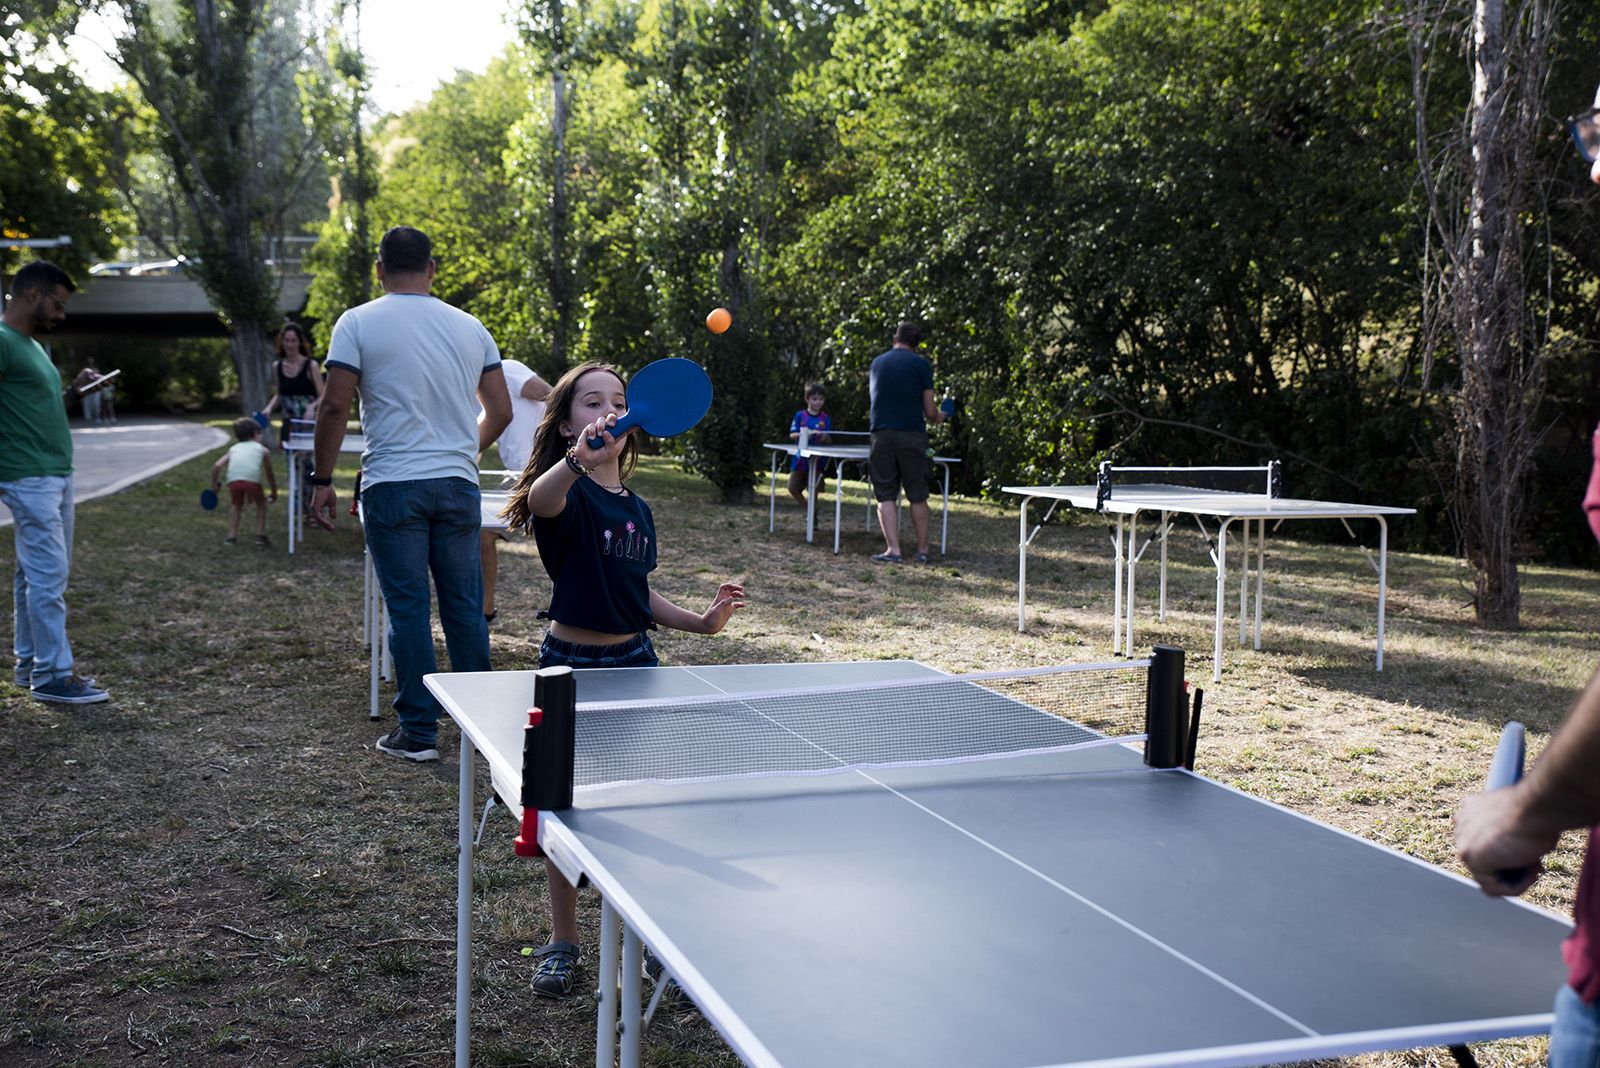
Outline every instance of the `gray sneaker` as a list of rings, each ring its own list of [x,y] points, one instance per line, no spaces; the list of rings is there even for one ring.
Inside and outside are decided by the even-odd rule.
[[[402,726],[396,726],[389,734],[382,737],[375,743],[377,749],[390,755],[417,762],[439,761],[440,755],[436,747],[419,742],[410,737]]]
[[[32,686],[31,693],[36,699],[45,702],[78,705],[104,702],[110,699],[110,693],[90,684],[90,682],[76,675],[71,675],[41,686]]]
[[[14,666],[14,681],[16,686],[26,689],[30,688],[31,682],[32,662],[25,663],[19,662]]]

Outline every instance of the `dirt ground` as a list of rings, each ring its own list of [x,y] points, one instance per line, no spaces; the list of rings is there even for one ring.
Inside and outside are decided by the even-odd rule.
[[[223,519],[194,508],[205,459],[80,509],[70,623],[79,663],[114,692],[113,703],[74,709],[43,705],[0,682],[0,804],[0,1065],[447,1065],[453,1042],[456,732],[445,726],[440,764],[416,767],[375,753],[371,743],[390,725],[367,721],[367,658],[360,641],[361,542],[354,520],[286,555],[277,506],[271,550],[222,545]],[[1385,671],[1373,672],[1376,584],[1363,554],[1342,542],[1272,541],[1262,652],[1229,646],[1222,683],[1209,683],[1212,573],[1197,537],[1174,538],[1172,606],[1163,624],[1143,599],[1138,642],[1180,645],[1207,691],[1200,772],[1431,862],[1452,866],[1448,816],[1461,794],[1480,787],[1500,724],[1522,718],[1536,752],[1591,671],[1600,647],[1600,574],[1533,567],[1525,574],[1525,627],[1509,634],[1474,627],[1457,563],[1433,556],[1392,554]],[[704,604],[724,577],[745,582],[751,605],[714,639],[665,632],[656,643],[665,664],[913,658],[953,672],[1107,658],[1110,642],[1110,564],[1105,530],[1095,522],[1052,522],[1030,550],[1029,630],[1016,631],[1016,513],[1010,506],[959,501],[951,520],[951,553],[931,566],[884,568],[866,560],[881,544],[862,528],[863,498],[847,509],[843,555],[801,541],[798,510],[783,502],[771,535],[766,505],[721,506],[707,485],[653,459],[635,483],[655,509],[663,552],[655,588],[687,606]],[[548,938],[540,871],[489,842],[478,866],[474,1064],[555,1066],[592,1062],[594,1006],[586,997],[555,1005],[531,998],[523,950]],[[532,667],[548,584],[527,541],[503,552],[495,666]],[[646,1036],[648,1064],[727,1066],[737,1062],[692,1008],[682,1003]],[[1570,836],[1529,899],[1564,914],[1575,883],[1579,841]],[[1480,1045],[1483,1064],[1541,1063],[1542,1039]],[[1440,1063],[1438,1049],[1357,1059],[1362,1065]],[[0,569],[12,568],[11,538],[0,538]],[[597,923],[596,899],[585,894],[582,920]]]

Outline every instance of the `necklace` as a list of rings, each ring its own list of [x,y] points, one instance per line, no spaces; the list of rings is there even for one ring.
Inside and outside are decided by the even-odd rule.
[[[600,480],[591,473],[586,476],[598,486],[614,494],[619,494],[626,489],[624,483],[608,483]]]

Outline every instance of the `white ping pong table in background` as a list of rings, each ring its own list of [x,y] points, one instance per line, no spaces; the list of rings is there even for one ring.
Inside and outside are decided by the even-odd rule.
[[[866,470],[869,454],[869,445],[815,444],[809,441],[810,430],[801,430],[802,440],[795,442],[763,444],[772,453],[769,492],[769,534],[775,530],[778,477],[782,457],[802,456],[836,460],[835,477],[834,554],[841,553],[842,487],[844,464],[851,463],[860,465],[862,479],[869,483],[866,529],[871,532],[876,511]],[[948,534],[948,505],[952,465],[961,462],[958,458],[935,455],[929,457],[930,463],[939,464],[943,473],[942,502],[939,551],[942,556],[946,553]],[[820,463],[808,463],[808,482],[806,524],[806,542],[815,542],[816,494]],[[828,431],[828,437],[863,436],[866,432]]]
[[[1274,530],[1286,520],[1337,519],[1354,538],[1348,519],[1371,519],[1378,525],[1379,541],[1377,559],[1366,553],[1378,577],[1376,671],[1382,671],[1386,605],[1388,517],[1416,514],[1413,508],[1295,499],[1279,497],[1279,463],[1256,467],[1124,467],[1101,463],[1096,485],[1058,486],[1005,486],[1003,492],[1021,496],[1018,575],[1018,632],[1025,630],[1027,549],[1059,504],[1116,516],[1114,532],[1113,652],[1132,656],[1134,623],[1136,566],[1153,540],[1159,540],[1159,583],[1158,620],[1166,619],[1168,539],[1174,516],[1190,514],[1204,536],[1215,571],[1215,619],[1213,639],[1213,681],[1221,680],[1229,527],[1240,524],[1239,645],[1245,645],[1251,608],[1252,523],[1255,531],[1254,649],[1260,650],[1267,522],[1272,520]],[[1217,490],[1182,484],[1184,478],[1234,473],[1259,484],[1251,491]],[[1029,531],[1029,505],[1035,499],[1051,501],[1047,514]],[[1139,543],[1140,513],[1160,513],[1154,533]],[[1118,476],[1148,476],[1150,480],[1119,485]],[[1203,520],[1216,520],[1215,539]]]
[[[1571,925],[1517,900],[1488,898],[1465,879],[1180,768],[1152,769],[1132,746],[1058,747],[1066,723],[1024,701],[990,694],[979,676],[946,677],[959,703],[930,702],[930,668],[909,661],[589,670],[566,674],[577,690],[577,789],[570,809],[539,814],[538,842],[570,880],[585,878],[602,894],[598,975],[588,962],[581,983],[599,985],[596,1066],[638,1065],[643,1031],[641,957],[644,944],[746,1065],[795,1067],[1187,1068],[1276,1063],[1546,1032],[1564,971],[1558,947]],[[427,684],[460,727],[456,1066],[469,1065],[476,753],[484,756],[496,794],[521,817],[528,718],[537,671],[428,675]],[[651,782],[653,774],[700,776],[705,759],[730,753],[814,758],[834,774],[743,775]],[[946,741],[962,734],[1008,739],[1006,756],[945,759]],[[911,734],[900,764],[867,766],[874,734]],[[1082,672],[1085,686],[1100,672],[1142,675],[1150,661],[1119,661]],[[660,745],[668,749],[659,766],[619,766]],[[511,850],[510,834],[498,832],[484,848]],[[829,686],[769,700],[766,690]]]
[[[294,554],[298,542],[303,541],[306,516],[301,497],[299,462],[301,456],[309,457],[314,451],[314,420],[290,420],[290,434],[282,443],[286,458],[288,498],[288,527],[287,544],[289,553]],[[347,434],[340,446],[340,453],[363,453],[365,448],[365,439],[363,434]]]

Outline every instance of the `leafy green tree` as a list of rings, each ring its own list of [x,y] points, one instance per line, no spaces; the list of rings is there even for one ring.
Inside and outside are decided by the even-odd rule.
[[[334,185],[327,218],[319,228],[319,238],[308,261],[314,275],[308,298],[308,316],[315,320],[316,337],[325,349],[334,323],[344,310],[366,302],[371,296],[374,250],[369,206],[377,191],[377,178],[363,116],[370,84],[360,42],[361,0],[337,4],[327,41],[327,69],[304,72],[300,85],[307,109],[316,114],[315,126],[325,132],[323,143]]]
[[[118,44],[118,60],[157,117],[157,140],[179,202],[173,244],[190,255],[191,270],[230,326],[230,342],[245,410],[261,407],[270,392],[268,332],[276,325],[279,281],[266,265],[269,239],[284,233],[308,188],[326,181],[316,130],[303,108],[295,76],[313,62],[305,13],[293,0],[171,0],[131,0],[123,6],[128,29]]]
[[[80,270],[113,250],[130,224],[117,190],[116,173],[125,158],[132,105],[124,95],[88,88],[62,57],[61,44],[80,12],[76,4],[22,0],[0,18],[0,239],[70,238],[70,245],[43,254],[70,270]],[[16,263],[16,255],[0,240],[0,274]]]

